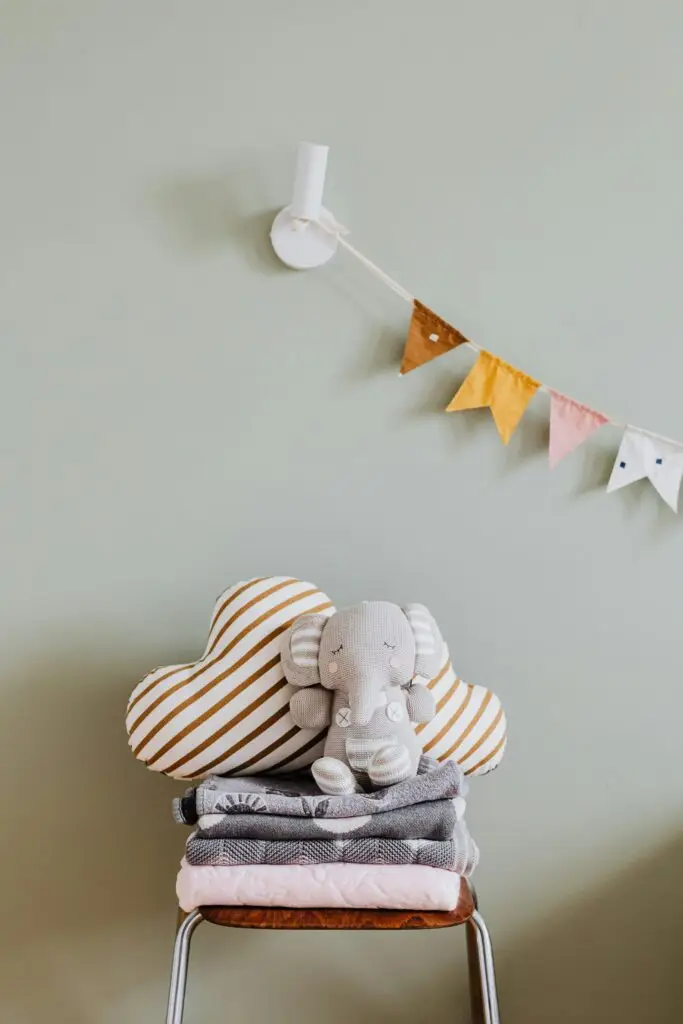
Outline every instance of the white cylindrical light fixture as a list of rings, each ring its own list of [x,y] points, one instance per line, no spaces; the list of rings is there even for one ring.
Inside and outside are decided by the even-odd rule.
[[[322,204],[329,146],[310,143],[299,143],[292,203],[279,212],[272,226],[270,236],[275,253],[288,266],[295,269],[307,269],[322,266],[334,255],[338,245],[338,239],[335,234],[321,227],[320,221],[334,223],[334,219]]]
[[[290,213],[295,219],[312,220],[317,220],[321,210],[327,163],[329,147],[325,145],[303,142],[299,144],[293,193],[293,197],[290,207]]]

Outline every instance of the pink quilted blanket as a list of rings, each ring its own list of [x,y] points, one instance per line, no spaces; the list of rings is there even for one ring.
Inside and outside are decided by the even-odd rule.
[[[193,866],[182,860],[176,887],[180,907],[187,912],[201,905],[242,905],[251,906],[365,908],[431,910],[453,910],[458,903],[461,881],[459,876],[447,870],[419,865],[378,865],[335,863],[316,865]]]

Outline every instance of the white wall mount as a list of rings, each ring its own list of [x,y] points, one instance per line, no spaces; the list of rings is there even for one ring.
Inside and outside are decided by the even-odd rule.
[[[323,228],[318,222],[329,223],[330,229],[336,225],[334,218],[322,205],[323,194],[329,146],[304,142],[299,144],[292,202],[276,215],[270,235],[274,251],[284,264],[294,269],[309,269],[323,265],[330,260],[338,248],[338,240],[336,236]]]

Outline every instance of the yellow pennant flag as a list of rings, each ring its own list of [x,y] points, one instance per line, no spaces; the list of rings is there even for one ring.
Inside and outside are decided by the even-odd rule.
[[[467,339],[454,328],[417,300],[414,300],[412,315],[400,370],[402,375],[462,344],[467,343]]]
[[[517,369],[485,351],[481,351],[476,362],[465,381],[447,407],[447,412],[489,407],[503,443],[507,444],[525,412],[527,405],[541,384]]]

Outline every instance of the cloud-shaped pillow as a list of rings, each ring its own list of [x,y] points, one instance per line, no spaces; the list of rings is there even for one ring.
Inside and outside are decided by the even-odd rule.
[[[507,739],[507,722],[499,697],[483,686],[464,683],[454,672],[445,643],[441,669],[428,685],[435,697],[437,710],[434,718],[429,722],[416,725],[415,729],[422,744],[424,753],[443,761],[451,759],[457,761],[468,775],[484,775],[497,767],[504,755]]]
[[[207,646],[202,657],[195,663],[157,668],[134,689],[127,708],[126,725],[133,754],[152,769],[177,778],[199,777],[212,773],[252,774],[290,770],[306,766],[322,755],[324,733],[298,729],[291,718],[288,701],[296,689],[285,681],[280,661],[280,642],[283,633],[299,615],[314,612],[330,614],[335,610],[329,598],[314,585],[289,577],[265,577],[238,583],[221,594],[214,608]]]
[[[126,725],[133,754],[153,770],[178,778],[195,778],[214,773],[240,775],[274,773],[306,767],[322,755],[326,730],[319,732],[297,728],[289,712],[289,699],[297,690],[286,681],[280,662],[281,636],[298,616],[308,613],[332,614],[335,609],[329,598],[314,585],[291,577],[264,577],[241,582],[225,591],[215,604],[206,650],[198,662],[155,669],[135,688],[128,704]],[[426,753],[440,760],[455,759],[468,774],[486,774],[499,764],[506,746],[506,719],[499,700],[489,689],[464,683],[455,675],[446,646],[440,670],[430,683],[438,708],[433,720],[415,727]]]

